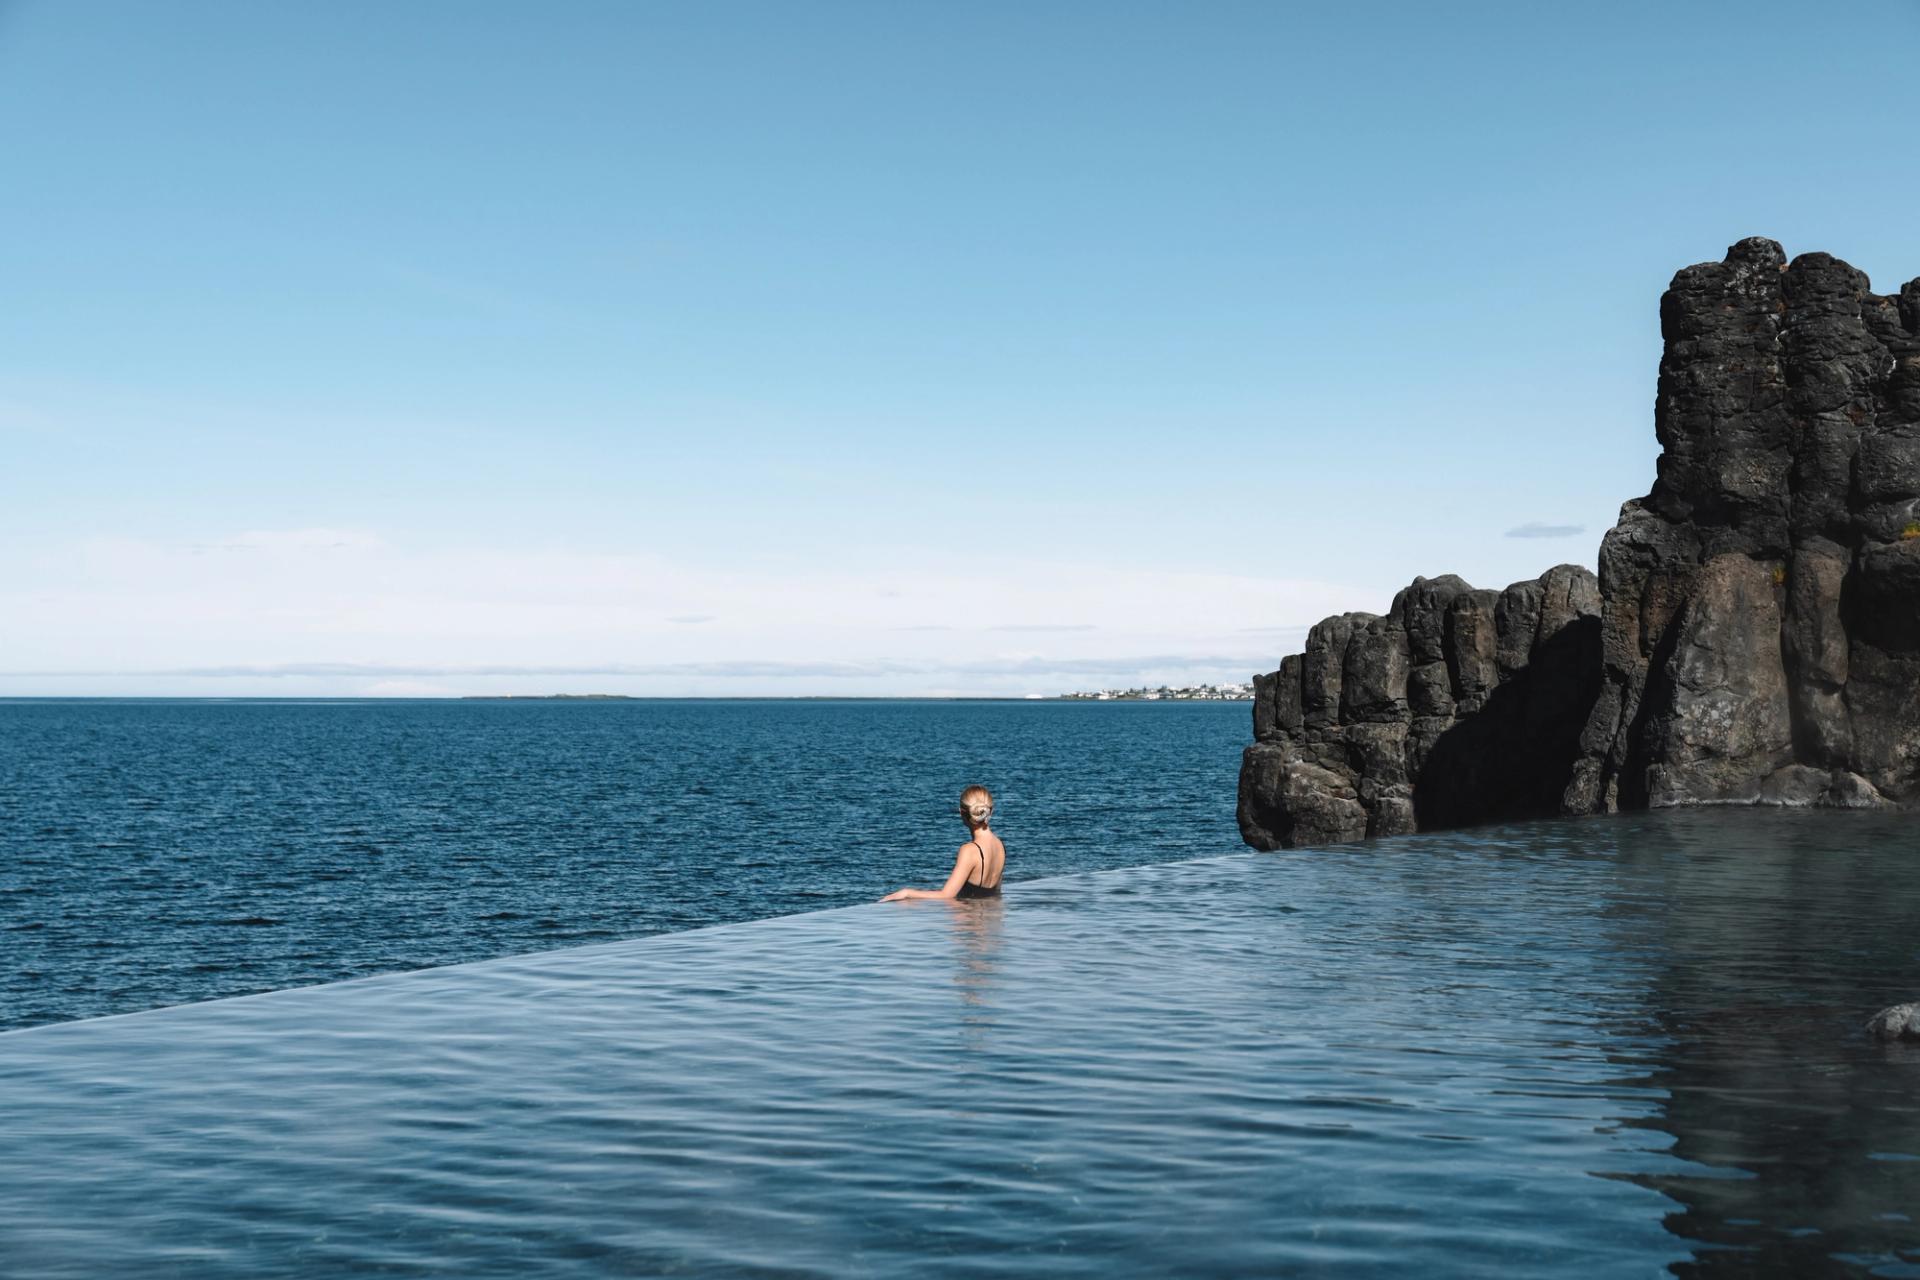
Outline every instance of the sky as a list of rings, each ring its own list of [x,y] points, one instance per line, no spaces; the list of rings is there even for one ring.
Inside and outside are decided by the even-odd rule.
[[[1307,625],[1348,608],[1381,612],[1412,577],[1452,572],[1493,587],[1594,557],[1621,504],[1651,485],[1659,296],[1674,272],[1752,234],[1846,258],[1888,293],[1920,271],[1920,184],[1904,93],[1920,50],[1920,2],[1639,4],[934,3],[56,3],[0,3],[0,696],[326,696],[597,692],[649,695],[1027,695],[1142,684],[1242,681],[1298,648]]]

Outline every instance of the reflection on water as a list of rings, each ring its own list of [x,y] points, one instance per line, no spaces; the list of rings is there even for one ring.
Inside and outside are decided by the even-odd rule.
[[[1288,854],[1239,856],[1018,884],[1000,902],[871,906],[0,1035],[0,1265],[34,1276],[248,1276],[441,1272],[463,1276],[778,1275],[1719,1274],[1920,1275],[1920,1050],[1869,1043],[1858,1026],[1877,1006],[1920,994],[1920,867],[1913,817],[1724,811],[1511,826]]]
[[[1920,1274],[1920,1045],[1878,1043],[1861,1034],[1861,1024],[1876,1008],[1914,998],[1920,979],[1920,822],[1816,814],[1688,813],[1639,826],[1622,846],[1621,874],[1642,879],[1644,930],[1659,937],[1661,964],[1647,986],[1648,1013],[1665,1032],[1668,1047],[1643,1081],[1668,1099],[1653,1124],[1673,1137],[1672,1153],[1690,1167],[1641,1179],[1682,1204],[1667,1220],[1669,1230],[1703,1247],[1677,1271],[1684,1275]]]
[[[1004,899],[954,900],[940,904],[947,914],[955,955],[954,983],[961,1000],[963,1016],[971,1023],[984,1011],[991,1015],[991,985],[999,959],[1000,930]]]

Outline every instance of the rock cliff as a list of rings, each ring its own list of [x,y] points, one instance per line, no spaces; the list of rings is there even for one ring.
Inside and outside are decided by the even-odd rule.
[[[1245,840],[1265,849],[1509,818],[1687,804],[1920,805],[1920,279],[1888,298],[1871,293],[1865,274],[1823,253],[1787,260],[1776,242],[1755,238],[1733,245],[1723,261],[1682,269],[1661,301],[1663,341],[1654,427],[1662,449],[1651,494],[1627,503],[1599,550],[1599,576],[1567,564],[1500,592],[1473,589],[1455,576],[1414,580],[1383,617],[1349,613],[1315,625],[1302,652],[1256,680],[1254,740],[1242,759],[1238,817]]]

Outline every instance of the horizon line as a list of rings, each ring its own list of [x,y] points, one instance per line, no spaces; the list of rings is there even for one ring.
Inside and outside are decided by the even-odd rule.
[[[226,702],[411,702],[563,701],[570,702],[659,701],[1149,701],[1248,701],[1252,698],[1099,698],[1096,693],[1077,692],[1069,693],[1035,694],[496,694],[406,694],[400,695],[344,694],[280,695],[140,694],[0,694],[0,704],[20,702],[135,701]]]

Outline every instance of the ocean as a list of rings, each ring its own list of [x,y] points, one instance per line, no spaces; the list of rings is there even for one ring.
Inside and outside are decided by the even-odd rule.
[[[962,787],[977,781],[996,791],[995,826],[1009,847],[1008,881],[1236,851],[1233,800],[1240,747],[1251,734],[1249,703],[1204,702],[687,700],[683,701],[126,701],[0,701],[0,1030],[871,901],[902,885],[938,886],[967,834],[954,812]]]

